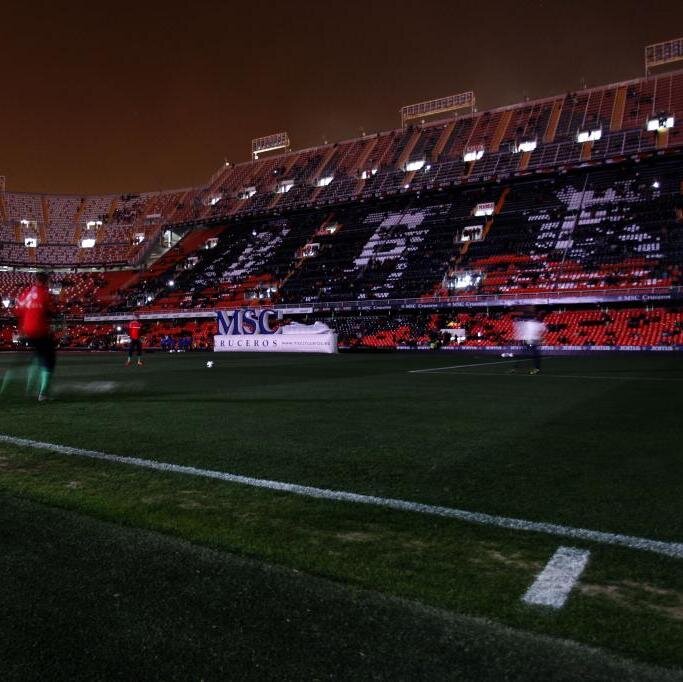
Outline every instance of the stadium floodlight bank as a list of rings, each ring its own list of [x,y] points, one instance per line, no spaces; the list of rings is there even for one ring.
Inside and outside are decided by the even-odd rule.
[[[400,109],[402,127],[404,127],[408,121],[457,111],[463,109],[467,110],[470,114],[475,112],[476,99],[473,91],[468,91],[462,93],[419,103],[405,106]]]
[[[259,156],[265,153],[281,149],[289,150],[290,146],[290,139],[287,131],[253,139],[251,145],[252,156],[253,160],[257,160]]]
[[[683,38],[671,40],[649,45],[644,48],[644,58],[645,70],[646,76],[650,74],[651,69],[678,62],[683,60]]]

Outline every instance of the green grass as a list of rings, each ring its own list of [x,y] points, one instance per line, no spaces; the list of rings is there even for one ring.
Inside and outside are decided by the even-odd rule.
[[[474,619],[314,578],[295,572],[210,550],[145,531],[129,529],[0,494],[0,538],[3,548],[0,573],[2,655],[0,671],[3,681],[56,680],[283,680],[324,679],[528,681],[617,679],[621,682],[672,682],[682,677],[664,669],[640,665],[593,649],[512,630],[481,619]]]
[[[678,356],[632,356],[549,358],[541,376],[507,375],[508,363],[411,375],[408,370],[497,361],[496,356],[422,355],[254,356],[255,355],[150,355],[144,368],[124,368],[119,356],[74,356],[61,358],[56,385],[58,400],[44,406],[25,400],[19,387],[3,398],[0,432],[22,437],[279,480],[680,542],[683,538],[683,464],[680,421],[683,405],[683,364]],[[548,634],[602,647],[631,658],[669,666],[683,666],[683,562],[652,554],[541,535],[495,529],[408,513],[302,497],[1,445],[0,485],[5,491],[122,524],[156,530],[197,543],[468,615],[483,616],[530,632]],[[592,552],[590,564],[565,608],[555,614],[522,605],[520,597],[559,544],[588,547]],[[83,385],[93,381],[117,382],[112,394],[82,393]],[[203,366],[209,356],[216,364],[212,370]]]

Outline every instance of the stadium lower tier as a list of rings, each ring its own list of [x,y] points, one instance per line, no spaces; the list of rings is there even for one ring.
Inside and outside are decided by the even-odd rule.
[[[321,320],[337,332],[340,349],[470,348],[493,348],[514,345],[514,322],[524,313],[502,309],[495,311],[404,312],[378,315],[314,316],[296,316],[296,321],[307,323]],[[661,306],[648,308],[592,306],[572,309],[560,308],[548,309],[539,314],[546,326],[544,345],[553,347],[604,348],[622,348],[683,347],[683,306]],[[145,348],[170,351],[207,350],[213,348],[213,337],[217,332],[217,322],[212,319],[153,320],[144,324],[143,337]],[[110,350],[122,349],[126,341],[125,323],[79,323],[63,326],[55,333],[62,349]],[[0,328],[0,348],[10,350],[17,347],[18,335],[16,327],[9,323]],[[294,318],[284,318],[280,324],[286,324]]]

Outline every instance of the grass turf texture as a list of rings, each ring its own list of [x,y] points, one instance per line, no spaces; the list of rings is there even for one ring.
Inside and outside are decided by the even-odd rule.
[[[674,541],[683,540],[681,434],[683,373],[680,357],[630,356],[549,359],[541,376],[505,375],[510,364],[476,366],[412,375],[408,370],[493,361],[497,358],[438,355],[243,356],[233,355],[151,356],[144,368],[123,368],[120,356],[64,357],[58,371],[63,390],[58,401],[45,406],[27,402],[18,391],[4,398],[0,431],[24,437],[267,478],[404,499]],[[537,633],[553,634],[604,647],[635,659],[671,666],[683,665],[683,565],[680,560],[546,536],[488,528],[412,514],[325,501],[1,446],[3,489],[121,523],[160,530],[197,542],[466,614],[481,615]],[[565,608],[557,614],[525,606],[518,600],[560,543],[591,548],[591,562]],[[94,381],[117,382],[111,394],[85,394],[82,387]],[[212,370],[203,366],[208,356],[217,363]]]
[[[88,679],[107,680],[344,679],[441,680],[606,680],[668,682],[681,678],[675,673],[626,661],[583,646],[522,633],[487,622],[340,585],[295,572],[220,553],[146,531],[129,529],[0,495],[0,537],[3,548],[0,576],[3,654],[0,664],[2,680]],[[24,599],[27,584],[34,590],[30,609]]]

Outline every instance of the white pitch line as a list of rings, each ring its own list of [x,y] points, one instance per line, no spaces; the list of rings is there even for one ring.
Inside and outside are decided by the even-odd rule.
[[[531,586],[522,598],[526,604],[546,606],[558,609],[563,607],[567,600],[570,593],[587,564],[591,552],[587,550],[565,547],[559,547]]]
[[[433,368],[416,370],[411,370],[407,373],[423,373],[438,372],[444,370],[465,368],[489,365],[495,365],[516,362],[520,362],[519,358],[512,360],[477,363],[472,363],[450,366]]]
[[[628,377],[616,376],[580,375],[561,375],[542,372],[534,376],[547,378],[605,380],[628,381],[643,381],[666,382],[683,382],[683,378],[669,377],[642,377],[632,376]],[[522,371],[514,373],[486,372],[466,372],[460,371],[456,375],[502,377],[521,377],[528,376],[528,371]]]
[[[143,468],[219,480],[259,488],[291,493],[307,497],[364,504],[380,507],[457,519],[461,521],[516,530],[542,533],[646,551],[683,560],[683,543],[663,541],[542,522],[537,522],[409,501],[320,488],[266,479],[261,479],[230,473],[113,454],[21,438],[0,433],[0,441],[20,447],[45,450],[62,454],[137,466]]]

